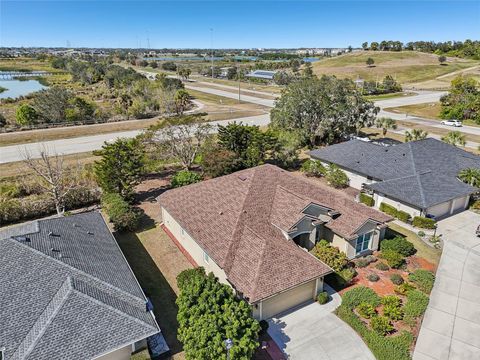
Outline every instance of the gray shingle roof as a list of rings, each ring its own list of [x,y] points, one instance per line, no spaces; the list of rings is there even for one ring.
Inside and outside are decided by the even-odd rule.
[[[470,194],[478,189],[458,181],[457,176],[460,170],[471,167],[480,169],[480,157],[453,146],[432,138],[395,145],[387,147],[357,140],[350,141],[311,151],[310,154],[312,158],[336,164],[344,168],[372,178],[379,182],[366,186],[372,189],[420,208],[425,208],[462,196]]]
[[[0,345],[6,347],[6,359],[90,359],[145,338],[160,331],[155,319],[146,310],[144,294],[100,213],[90,212],[71,216],[38,221],[0,231],[0,283],[2,287],[0,299],[0,321],[2,328],[0,335]]]

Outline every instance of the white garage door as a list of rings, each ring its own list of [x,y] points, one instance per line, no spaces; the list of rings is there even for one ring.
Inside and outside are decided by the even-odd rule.
[[[453,213],[460,212],[464,210],[465,210],[465,205],[467,201],[467,197],[461,197],[463,198],[458,198],[454,200],[453,201]]]
[[[264,301],[262,305],[262,316],[264,320],[291,308],[297,305],[313,300],[315,289],[315,280],[314,280],[282,293]]]
[[[450,209],[451,201],[449,201],[434,206],[428,209],[427,214],[429,214],[433,215],[438,218],[440,218],[444,216],[448,216],[450,213]]]

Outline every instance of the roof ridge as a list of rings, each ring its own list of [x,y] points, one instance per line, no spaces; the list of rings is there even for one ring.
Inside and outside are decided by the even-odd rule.
[[[7,238],[7,240],[11,240],[11,242],[28,249],[38,255],[56,263],[71,270],[88,278],[95,281],[99,282],[107,287],[119,292],[126,296],[132,300],[137,301],[141,298],[127,292],[126,291],[115,286],[81,270],[73,266],[63,262],[36,249],[32,247],[15,240],[11,238]]]
[[[277,184],[277,188],[281,188],[283,190],[302,200],[307,200],[313,203],[312,199],[311,198],[303,197],[297,194],[291,190],[290,190],[279,184]],[[276,189],[275,194],[276,196],[278,189]]]
[[[423,189],[423,185],[420,180],[420,175],[422,175],[422,173],[417,171],[416,165],[415,161],[411,144],[411,142],[408,142],[409,152],[410,157],[413,165],[414,174],[419,189],[422,206],[426,207],[426,201],[425,194]]]
[[[62,284],[42,312],[15,351],[12,356],[12,360],[22,360],[32,351],[35,345],[42,336],[46,329],[65,302],[69,294],[73,289],[71,276],[67,276],[66,280]]]

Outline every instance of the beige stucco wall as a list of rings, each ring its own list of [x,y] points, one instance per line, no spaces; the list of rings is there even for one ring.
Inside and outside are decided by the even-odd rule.
[[[356,189],[361,190],[362,189],[362,185],[363,183],[367,184],[371,184],[375,182],[374,180],[367,179],[367,177],[350,170],[348,170],[342,167],[337,165],[340,169],[344,171],[349,179],[349,186],[350,186]],[[325,162],[321,162],[324,166],[328,167],[329,163]]]
[[[218,278],[220,282],[230,285],[228,281],[225,273],[215,262],[211,257],[208,263],[204,261],[204,251],[194,240],[168,212],[166,209],[162,208],[162,217],[164,224],[175,237],[178,241],[190,255],[198,265],[204,267],[207,273],[212,272]]]
[[[131,345],[127,345],[127,346],[97,358],[95,359],[99,360],[130,360],[131,356],[132,349]]]

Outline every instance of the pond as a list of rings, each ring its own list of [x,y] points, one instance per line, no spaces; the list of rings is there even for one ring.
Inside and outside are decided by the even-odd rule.
[[[8,89],[0,93],[0,99],[11,98],[16,98],[20,96],[24,96],[32,93],[47,88],[43,85],[37,80],[31,79],[24,80],[12,79],[5,80],[1,79],[0,82],[0,88]]]

